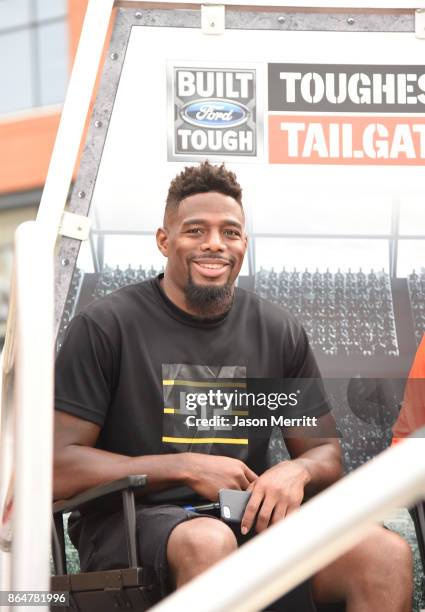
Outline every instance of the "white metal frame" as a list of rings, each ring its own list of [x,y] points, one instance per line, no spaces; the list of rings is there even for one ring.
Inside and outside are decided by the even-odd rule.
[[[32,221],[23,224],[17,229],[15,246],[16,260],[17,333],[16,342],[15,387],[14,409],[15,415],[15,469],[12,562],[12,590],[49,590],[50,578],[50,556],[52,481],[54,340],[53,336],[54,284],[53,251],[44,230],[39,223]]]
[[[389,449],[308,502],[297,512],[270,528],[227,558],[153,608],[157,612],[174,612],[178,610],[201,610],[205,612],[253,612],[266,606],[348,550],[366,535],[370,526],[387,515],[389,511],[401,506],[411,505],[425,495],[425,438],[410,438],[394,448]]]
[[[290,8],[346,8],[354,10],[367,8],[384,9],[410,9],[425,8],[425,0],[406,0],[405,2],[398,0],[292,0],[210,0],[196,3],[192,2],[183,2],[180,0],[170,0],[145,2],[142,0],[117,0],[115,5],[120,6],[138,5],[149,4],[151,9],[153,4],[157,5],[164,4],[189,5],[204,4],[208,5],[215,4],[227,6],[251,6],[260,9],[265,7]]]
[[[48,239],[55,242],[56,240],[74,169],[76,165],[83,132],[94,88],[113,7],[115,0],[90,0],[83,26],[58,130],[37,218],[48,230]]]
[[[14,372],[13,414],[9,396],[2,415],[8,415],[7,426],[2,432],[2,459],[11,460],[5,454],[11,454],[10,438],[13,434],[13,477],[12,481],[13,501],[11,554],[2,552],[3,567],[2,590],[49,590],[52,486],[53,406],[54,339],[53,335],[54,283],[53,249],[41,224],[30,220],[18,227],[15,237],[16,333],[14,350],[15,356],[9,365]],[[10,486],[10,471],[2,466],[1,479],[2,499],[6,488]],[[42,610],[48,611],[48,606],[43,606]]]

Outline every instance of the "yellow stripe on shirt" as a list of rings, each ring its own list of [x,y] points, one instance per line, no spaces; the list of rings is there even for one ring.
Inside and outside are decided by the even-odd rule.
[[[221,444],[246,445],[248,445],[248,439],[224,438],[191,438],[169,437],[163,437],[162,441],[167,443],[190,444],[212,444],[216,443]]]
[[[247,387],[246,383],[236,382],[218,382],[196,381],[174,380],[170,379],[166,379],[162,381],[164,386],[179,386],[202,387],[215,387],[219,388],[221,387],[230,388],[234,387],[239,388],[245,388]]]

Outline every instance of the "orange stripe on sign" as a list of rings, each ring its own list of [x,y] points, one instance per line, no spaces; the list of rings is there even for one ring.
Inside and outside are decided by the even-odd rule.
[[[302,164],[349,164],[372,165],[425,165],[425,116],[408,117],[398,116],[355,116],[291,115],[275,114],[269,116],[269,163]]]

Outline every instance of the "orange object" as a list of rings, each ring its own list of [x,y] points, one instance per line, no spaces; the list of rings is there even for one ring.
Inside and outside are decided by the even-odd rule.
[[[405,438],[421,427],[425,426],[425,335],[424,335],[416,353],[408,378],[405,389],[402,407],[398,418],[393,427],[393,444],[400,438]]]

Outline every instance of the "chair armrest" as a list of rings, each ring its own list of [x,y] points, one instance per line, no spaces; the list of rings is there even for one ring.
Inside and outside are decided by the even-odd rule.
[[[135,492],[145,486],[147,479],[146,475],[132,475],[127,477],[113,481],[92,488],[67,500],[59,500],[53,504],[52,545],[53,557],[56,573],[62,575],[67,573],[67,569],[64,534],[63,513],[75,510],[90,510],[95,511],[110,509],[119,502],[124,513],[124,526],[128,553],[129,567],[138,567],[138,557],[136,543],[136,523]]]
[[[81,510],[88,509],[89,506],[94,506],[96,501],[102,499],[102,507],[104,502],[111,501],[115,499],[122,504],[120,495],[117,500],[117,494],[125,490],[136,490],[145,486],[147,479],[146,475],[131,475],[124,478],[112,481],[89,489],[69,499],[56,501],[53,505],[53,514],[68,512],[75,510]]]

